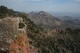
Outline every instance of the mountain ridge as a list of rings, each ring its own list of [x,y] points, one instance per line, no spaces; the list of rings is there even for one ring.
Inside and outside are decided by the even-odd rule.
[[[71,21],[72,19],[71,17],[68,16],[64,16],[63,20],[51,15],[52,15],[46,12],[43,11],[40,11],[40,12],[33,12],[32,14],[30,13],[28,14],[29,16],[28,17],[38,26],[43,28],[53,28],[53,29],[56,28],[57,29],[58,28],[58,29],[64,29],[65,28],[71,27],[71,28],[80,28],[80,25],[77,24],[75,24],[71,22],[63,21],[63,20],[70,20]],[[73,25],[74,27],[72,27]],[[71,19],[71,20],[70,19]],[[74,19],[73,19],[74,20]]]

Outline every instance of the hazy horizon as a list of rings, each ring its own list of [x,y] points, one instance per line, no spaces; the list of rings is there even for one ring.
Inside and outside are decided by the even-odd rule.
[[[51,13],[52,15],[61,16],[69,15],[70,16],[75,16],[73,17],[77,16],[75,17],[80,17],[80,0],[0,0],[0,5],[2,5],[7,6],[7,7],[16,11],[24,12],[29,13],[33,11],[36,12],[43,11]]]
[[[9,8],[13,9],[17,11],[26,12],[37,11],[41,11],[54,12],[67,12],[76,13],[80,13],[80,0],[0,0],[0,5],[4,5],[8,7]]]

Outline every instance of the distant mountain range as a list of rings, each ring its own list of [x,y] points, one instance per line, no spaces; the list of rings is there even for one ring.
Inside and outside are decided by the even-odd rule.
[[[53,29],[51,28],[56,29],[54,28],[58,29],[62,29],[70,27],[71,28],[80,28],[80,23],[79,25],[80,21],[79,19],[74,19],[69,16],[60,17],[60,19],[58,16],[58,18],[54,16],[53,16],[50,14],[46,12],[42,11],[39,12],[32,12],[28,14],[29,16],[28,17],[38,26],[44,28],[49,28]]]
[[[54,16],[58,17],[58,18],[66,16],[69,16],[75,19],[80,19],[80,13],[76,13],[64,12],[48,12]]]

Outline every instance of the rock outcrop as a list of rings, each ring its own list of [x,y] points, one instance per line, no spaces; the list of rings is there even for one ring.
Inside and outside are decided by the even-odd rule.
[[[29,53],[29,43],[28,43],[28,38],[27,39],[26,26],[25,23],[23,22],[23,19],[21,17],[13,17],[13,18],[12,17],[6,17],[6,18],[0,19],[0,50],[2,50],[2,51],[10,50],[10,53],[15,53],[16,51],[18,53],[22,51],[24,51],[22,53]],[[25,42],[24,45],[21,47],[21,45],[19,43],[22,43]],[[15,50],[16,49],[16,46],[18,50],[17,51]],[[22,42],[19,42],[19,41],[22,41]],[[14,47],[15,49],[12,48]],[[14,50],[13,52],[12,50]],[[21,39],[21,38],[23,38]],[[18,39],[19,39],[19,40]],[[17,51],[18,51],[18,52]],[[25,52],[26,51],[26,52]]]

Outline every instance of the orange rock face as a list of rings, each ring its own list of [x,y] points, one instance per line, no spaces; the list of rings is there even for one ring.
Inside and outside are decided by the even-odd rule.
[[[0,19],[0,50],[4,51],[9,50],[10,50],[10,53],[29,53],[29,45],[26,31],[27,29],[26,30],[26,25],[21,17],[5,17],[7,18]],[[21,28],[18,28],[22,25],[18,25],[21,23],[25,25]],[[18,36],[18,34],[19,34],[19,35]],[[6,45],[6,43],[7,43],[7,44]]]
[[[29,45],[28,40],[26,36],[18,36],[17,40],[15,40],[15,41],[11,43],[10,48],[10,53],[30,53],[29,50]]]

